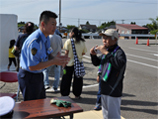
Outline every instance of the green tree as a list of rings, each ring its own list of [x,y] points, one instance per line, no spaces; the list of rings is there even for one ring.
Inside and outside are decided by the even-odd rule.
[[[85,29],[83,29],[79,31],[81,31],[81,33],[88,33],[89,31]]]
[[[38,29],[39,28],[35,23],[34,28],[34,29]]]
[[[67,29],[70,30],[75,27],[77,26],[73,25],[67,25]]]
[[[131,24],[136,24],[136,22],[131,22]]]
[[[100,30],[110,26],[113,25],[117,24],[116,23],[115,21],[110,21],[112,22],[106,22],[108,23],[105,22],[101,24],[102,25],[97,28],[100,29]]]
[[[89,20],[88,22],[87,20],[86,25],[90,25]]]
[[[147,27],[150,31],[151,34],[156,34],[158,31],[158,17],[157,15],[156,19],[150,18],[148,19],[152,21],[152,23],[150,24],[145,25],[144,27]]]
[[[22,21],[17,24],[24,24],[26,23]]]
[[[25,26],[25,22],[21,21],[22,22],[18,22],[18,27]]]
[[[20,22],[18,22],[18,27],[25,26],[26,23],[22,21]],[[35,30],[39,28],[36,24],[34,24],[34,28]]]

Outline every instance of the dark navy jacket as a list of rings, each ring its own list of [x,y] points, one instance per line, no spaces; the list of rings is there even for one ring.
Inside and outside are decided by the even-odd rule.
[[[117,44],[107,50],[110,52],[106,55],[106,57],[102,62],[102,67],[103,65],[102,72],[106,71],[105,70],[105,68],[108,60],[111,63],[112,67],[111,66],[111,71],[108,78],[107,82],[104,82],[102,79],[101,82],[101,94],[105,95],[109,95],[113,97],[121,97],[122,95],[123,84],[124,74],[126,66],[126,56],[123,50],[120,48],[116,51],[115,55],[113,55],[110,53],[114,51],[113,50],[118,46]],[[98,66],[100,65],[101,61],[101,59],[103,55],[99,56],[99,57],[95,55],[91,55],[91,58],[93,65]],[[101,80],[102,78],[102,74],[104,73],[101,73]]]

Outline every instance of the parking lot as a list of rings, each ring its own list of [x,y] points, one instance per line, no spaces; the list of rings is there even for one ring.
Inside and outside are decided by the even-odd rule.
[[[124,82],[124,86],[122,99],[121,110],[121,115],[125,118],[131,118],[154,119],[158,118],[158,109],[157,111],[158,103],[157,101],[158,97],[158,92],[157,94],[158,88],[158,48],[156,44],[155,46],[155,40],[150,40],[150,46],[146,46],[147,39],[143,40],[139,40],[139,42],[136,46],[135,41],[136,40],[119,40],[119,44],[125,52],[127,56],[127,64]],[[71,91],[70,97],[78,103],[84,110],[85,111],[92,110],[95,104],[98,89],[98,85],[96,81],[97,72],[98,68],[93,66],[91,63],[89,52],[90,48],[93,46],[102,44],[102,40],[100,39],[86,39],[86,44],[88,51],[83,59],[84,65],[86,70],[86,74],[84,78],[84,83],[82,95],[81,94],[82,98],[81,100],[75,100],[73,95]],[[0,90],[0,92],[16,92],[18,85],[17,83],[13,84],[6,84],[6,86]],[[51,91],[48,90],[46,94],[47,96],[52,98],[57,96],[61,96],[59,92],[55,93]],[[50,85],[53,81],[53,74],[50,74]],[[22,99],[21,93],[20,96],[19,101],[23,100]],[[63,43],[65,40],[67,39],[63,39]],[[2,84],[1,82],[0,85]]]

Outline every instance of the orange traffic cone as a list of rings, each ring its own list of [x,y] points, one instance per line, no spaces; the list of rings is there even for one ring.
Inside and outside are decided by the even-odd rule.
[[[147,41],[147,46],[149,46],[149,38]]]
[[[135,44],[138,44],[138,38],[136,38],[136,40]]]

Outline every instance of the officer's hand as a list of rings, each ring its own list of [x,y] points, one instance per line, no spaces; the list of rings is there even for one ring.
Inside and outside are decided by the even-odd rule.
[[[71,59],[67,56],[69,55],[60,56],[62,55],[57,55],[52,61],[54,65],[62,65],[64,68],[65,66],[69,61]]]
[[[61,54],[59,51],[56,56],[60,56]]]

